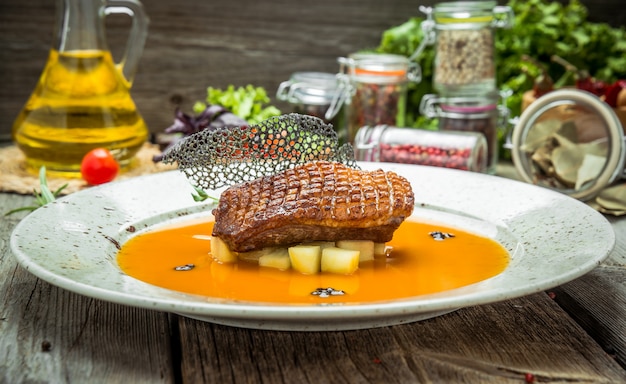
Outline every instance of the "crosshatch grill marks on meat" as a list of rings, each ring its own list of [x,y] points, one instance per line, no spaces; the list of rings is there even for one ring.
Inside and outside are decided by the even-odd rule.
[[[324,161],[317,161],[295,167],[274,175],[267,176],[230,187],[222,193],[218,207],[213,210],[216,219],[213,235],[221,238],[232,251],[244,252],[272,246],[285,245],[308,241],[335,241],[345,239],[384,242],[391,240],[394,231],[413,211],[414,197],[410,183],[404,178],[392,172],[376,171],[364,171],[348,167],[340,163]]]

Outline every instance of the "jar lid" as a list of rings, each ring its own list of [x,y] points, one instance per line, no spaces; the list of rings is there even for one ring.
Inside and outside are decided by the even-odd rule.
[[[549,93],[535,100],[522,114],[512,132],[512,155],[515,166],[519,174],[525,181],[562,192],[583,201],[593,198],[603,189],[624,173],[626,150],[623,127],[613,109],[595,95],[578,89],[560,89]]]
[[[489,25],[495,27],[507,27],[511,26],[514,20],[514,15],[510,6],[497,6],[497,1],[456,1],[452,2],[445,2],[434,4],[433,13],[437,29],[455,29],[462,23],[464,28],[468,25]]]
[[[494,91],[483,95],[469,96],[442,97],[435,94],[428,94],[423,96],[420,103],[420,113],[430,118],[448,117],[453,118],[465,118],[472,117],[481,118],[487,116],[491,116],[498,107],[497,103],[499,97],[499,93]]]
[[[293,104],[322,105],[328,105],[341,89],[336,74],[317,72],[297,72],[292,75],[290,79],[280,84],[276,95],[279,100],[287,101]]]
[[[414,81],[415,75],[415,66],[410,65],[409,59],[404,56],[392,54],[364,53],[356,53],[348,56],[347,58],[341,56],[338,60],[343,70],[345,67],[345,72],[356,81],[372,83],[402,82],[408,80]]]
[[[435,4],[434,9],[435,17],[438,22],[454,21],[455,22],[462,20],[477,22],[490,22],[493,18],[493,10],[497,5],[496,1],[455,1],[453,2],[444,2]],[[447,18],[453,19],[448,21]]]

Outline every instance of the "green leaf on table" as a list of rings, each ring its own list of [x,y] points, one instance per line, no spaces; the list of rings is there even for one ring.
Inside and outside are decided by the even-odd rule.
[[[33,194],[35,198],[38,205],[36,206],[27,206],[14,209],[3,214],[6,216],[19,212],[24,211],[33,211],[55,200],[60,194],[69,184],[64,184],[55,191],[51,191],[48,186],[47,182],[46,173],[46,169],[43,165],[39,171],[40,193],[33,189]]]

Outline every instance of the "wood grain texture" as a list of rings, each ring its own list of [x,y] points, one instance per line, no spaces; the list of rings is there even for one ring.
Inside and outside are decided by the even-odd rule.
[[[377,46],[383,31],[392,26],[399,25],[413,16],[421,16],[417,6],[433,4],[432,0],[417,2],[406,0],[379,1],[375,0],[320,0],[304,4],[293,0],[241,1],[214,0],[210,1],[188,0],[175,1],[154,0],[143,2],[151,21],[149,36],[131,94],[152,132],[160,132],[172,123],[174,107],[179,101],[184,109],[189,111],[193,101],[205,99],[207,86],[223,88],[230,84],[241,85],[252,84],[265,87],[272,96],[279,84],[295,72],[309,70],[335,73],[338,69],[336,58],[360,50]],[[34,88],[46,61],[53,31],[55,2],[47,0],[3,0],[0,4],[0,130],[0,137],[8,137],[12,123]],[[626,10],[621,0],[585,1],[591,20],[609,22],[615,26],[626,25]],[[126,40],[128,20],[115,15],[107,24],[109,45],[114,54],[120,52]],[[288,106],[274,100],[284,110]]]
[[[613,356],[620,365],[626,369],[626,269],[607,266],[602,266],[588,274],[553,290],[556,302],[576,320],[593,338],[599,342],[606,353]]]
[[[582,277],[555,289],[555,299],[593,338],[597,340],[608,354],[612,355],[621,366],[626,369],[626,218],[608,217],[616,233],[616,241],[615,248],[603,264],[588,274]]]
[[[175,105],[171,100],[181,100],[184,108],[189,108],[194,101],[205,99],[207,86],[223,88],[230,84],[241,85],[252,84],[265,87],[272,96],[281,81],[287,80],[293,72],[305,70],[337,72],[336,58],[358,50],[378,45],[383,30],[406,21],[411,15],[418,15],[417,4],[407,0],[395,0],[388,2],[350,0],[338,2],[327,0],[311,2],[304,6],[300,3],[288,0],[256,1],[212,1],[182,0],[174,3],[163,1],[145,1],[144,5],[151,20],[149,35],[132,91],[133,96],[151,131],[161,131],[171,123]],[[50,46],[54,20],[54,2],[35,0],[27,4],[14,0],[5,0],[0,5],[0,84],[0,133],[8,133],[13,120],[32,91],[45,63]],[[109,23],[108,34],[109,45],[114,54],[124,46],[127,30],[125,21],[118,18]]]
[[[533,373],[539,382],[589,382],[608,383],[626,381],[626,373],[604,353],[590,337],[581,332],[581,328],[562,312],[557,305],[543,293],[531,296],[496,304],[464,309],[443,316],[412,324],[358,331],[315,333],[247,330],[205,323],[185,318],[180,319],[181,349],[185,351],[182,362],[182,376],[186,382],[225,383],[235,382],[258,383],[262,382],[283,383],[338,383],[381,382],[394,383],[441,382],[522,383],[526,373]]]
[[[51,285],[37,278],[16,263],[9,249],[9,234],[21,216],[17,215],[0,218],[0,383],[62,383],[66,382],[115,383],[166,383],[174,381],[174,366],[170,351],[168,314],[123,306],[81,296]],[[31,198],[17,195],[0,194],[0,214],[4,215],[8,210],[28,204]]]

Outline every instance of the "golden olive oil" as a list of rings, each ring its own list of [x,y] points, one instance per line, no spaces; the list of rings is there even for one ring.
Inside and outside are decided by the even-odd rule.
[[[28,169],[37,170],[43,165],[54,174],[70,177],[80,177],[80,164],[83,156],[92,149],[102,147],[111,150],[122,167],[126,166],[148,137],[148,130],[130,95],[130,85],[113,62],[110,52],[99,50],[83,50],[59,52],[53,49],[50,53],[48,61],[35,89],[13,125],[13,138],[26,157]]]

